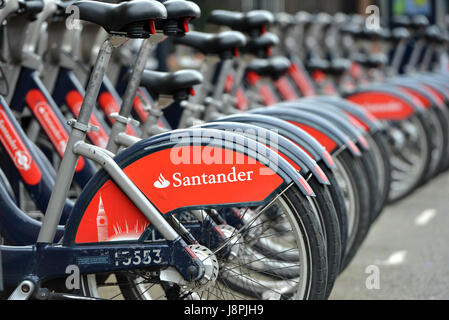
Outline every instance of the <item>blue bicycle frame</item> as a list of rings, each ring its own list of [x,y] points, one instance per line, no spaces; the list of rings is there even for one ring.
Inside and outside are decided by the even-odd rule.
[[[27,106],[38,120],[41,127],[51,142],[58,154],[62,157],[64,152],[70,130],[63,115],[40,79],[36,71],[25,67],[22,67],[15,91],[10,105],[12,110],[21,113],[25,105]],[[75,181],[82,187],[86,185],[90,178],[97,170],[95,166],[92,162],[85,159],[80,159],[75,176]]]

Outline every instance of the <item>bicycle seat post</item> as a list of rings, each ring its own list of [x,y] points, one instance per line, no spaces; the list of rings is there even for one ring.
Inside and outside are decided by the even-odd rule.
[[[135,97],[142,78],[142,74],[148,60],[151,50],[152,44],[152,40],[146,38],[142,43],[142,44],[130,77],[128,83],[118,115],[114,115],[116,121],[114,123],[112,127],[109,140],[106,149],[116,154],[120,146],[117,142],[117,136],[126,130],[126,127],[129,122],[129,116],[131,113],[133,105],[133,101]]]
[[[403,28],[397,28],[392,30],[391,37],[395,47],[387,75],[392,76],[398,74],[400,70],[402,64],[407,50],[410,34],[407,29]]]
[[[99,92],[113,48],[120,45],[125,41],[125,37],[115,36],[110,36],[104,42],[101,47],[92,73],[87,88],[77,121],[71,121],[72,131],[70,135],[54,186],[54,190],[50,198],[49,202],[37,242],[40,243],[52,243],[55,235],[56,229],[60,220],[60,216],[74,175],[78,157],[73,151],[74,146],[80,141],[84,141],[87,133],[90,129],[89,120],[96,102]]]

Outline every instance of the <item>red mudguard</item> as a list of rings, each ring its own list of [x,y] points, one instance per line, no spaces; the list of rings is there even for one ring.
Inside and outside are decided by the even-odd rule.
[[[164,214],[186,207],[203,207],[209,205],[251,204],[262,203],[285,181],[272,170],[259,162],[243,154],[217,147],[197,146],[187,146],[161,150],[145,156],[127,166],[124,171],[127,175],[159,210]],[[93,197],[88,205],[79,225],[75,239],[76,243],[90,243],[138,239],[149,224],[148,221],[111,180],[108,180]],[[202,155],[197,159],[194,155]]]

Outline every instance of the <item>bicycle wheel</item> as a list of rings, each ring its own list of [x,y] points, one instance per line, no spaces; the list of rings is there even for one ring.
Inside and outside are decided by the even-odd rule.
[[[151,299],[209,299],[213,300],[273,299],[323,299],[326,295],[327,267],[325,243],[319,222],[316,218],[309,200],[300,193],[296,186],[290,185],[287,189],[281,192],[268,204],[263,207],[251,207],[216,209],[219,214],[224,215],[224,210],[238,213],[239,221],[246,221],[241,225],[234,228],[228,227],[223,230],[229,234],[227,240],[230,245],[230,254],[222,256],[217,252],[219,267],[217,280],[204,289],[184,289],[175,284],[161,281],[150,272],[125,272],[111,276],[107,281],[98,281],[98,277],[91,275],[83,277],[82,294],[97,297],[146,300]]]
[[[326,290],[326,298],[329,297],[334,285],[336,279],[341,267],[342,249],[340,225],[338,216],[329,190],[331,188],[321,184],[312,178],[307,181],[315,192],[316,196],[313,200],[317,209],[319,210],[320,221],[324,231],[323,233],[326,241],[326,246],[328,266],[328,276]]]
[[[335,161],[337,168],[335,174],[339,187],[343,190],[348,218],[348,237],[345,255],[342,264],[342,271],[348,266],[368,233],[371,222],[369,188],[367,181],[360,162],[352,157],[346,149],[335,156]]]
[[[379,189],[378,186],[379,182],[377,179],[377,174],[375,165],[374,161],[374,157],[371,150],[362,150],[362,156],[358,159],[362,168],[362,172],[363,172],[366,178],[365,179],[368,185],[369,196],[370,202],[370,211],[371,221],[373,221],[376,216],[378,203],[377,203],[379,195],[378,193]]]
[[[391,185],[391,174],[390,153],[388,144],[382,132],[378,131],[372,135],[366,135],[366,138],[369,143],[374,159],[376,170],[376,179],[378,182],[377,198],[375,210],[374,221],[379,217],[387,203]]]
[[[442,115],[437,112],[436,108],[429,108],[428,111],[429,122],[431,141],[431,158],[429,168],[423,180],[424,183],[428,181],[434,177],[438,173],[445,156],[447,148],[447,132],[444,127]]]
[[[389,197],[389,202],[395,202],[405,197],[415,190],[416,188],[423,180],[428,171],[431,162],[432,152],[431,148],[432,144],[430,135],[431,129],[428,123],[422,114],[418,113],[405,120],[391,122],[387,132],[391,147],[392,182]]]
[[[449,143],[448,145],[449,137],[449,110],[435,106],[430,109],[434,115],[435,119],[439,125],[439,130],[441,130],[441,139],[434,143],[441,149],[441,153],[440,160],[435,171],[435,175],[439,174],[444,168],[447,165],[449,157]]]
[[[342,189],[340,187],[335,175],[336,174],[324,165],[323,164],[322,169],[330,181],[331,185],[328,189],[331,195],[334,206],[335,207],[339,222],[341,237],[341,260],[343,260],[346,250],[347,243],[348,237],[348,215],[345,200],[345,196]]]

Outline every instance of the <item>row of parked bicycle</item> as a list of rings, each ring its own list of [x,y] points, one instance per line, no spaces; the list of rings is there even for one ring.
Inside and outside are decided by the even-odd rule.
[[[445,30],[429,24],[425,17],[397,18],[392,29],[367,29],[363,16],[339,14],[276,14],[261,10],[244,13],[216,10],[207,17],[209,24],[228,29],[214,34],[191,31],[190,21],[200,16],[200,9],[194,2],[179,0],[136,0],[121,2],[34,0],[6,0],[0,10],[2,63],[2,96],[0,100],[0,224],[3,297],[11,299],[226,299],[328,299],[337,276],[349,265],[386,204],[401,199],[449,167],[449,86],[445,58],[448,38]],[[146,69],[152,48],[169,37],[184,54],[178,64],[190,66],[200,64],[199,70],[159,72]],[[67,278],[74,267],[81,275],[67,284]]]

